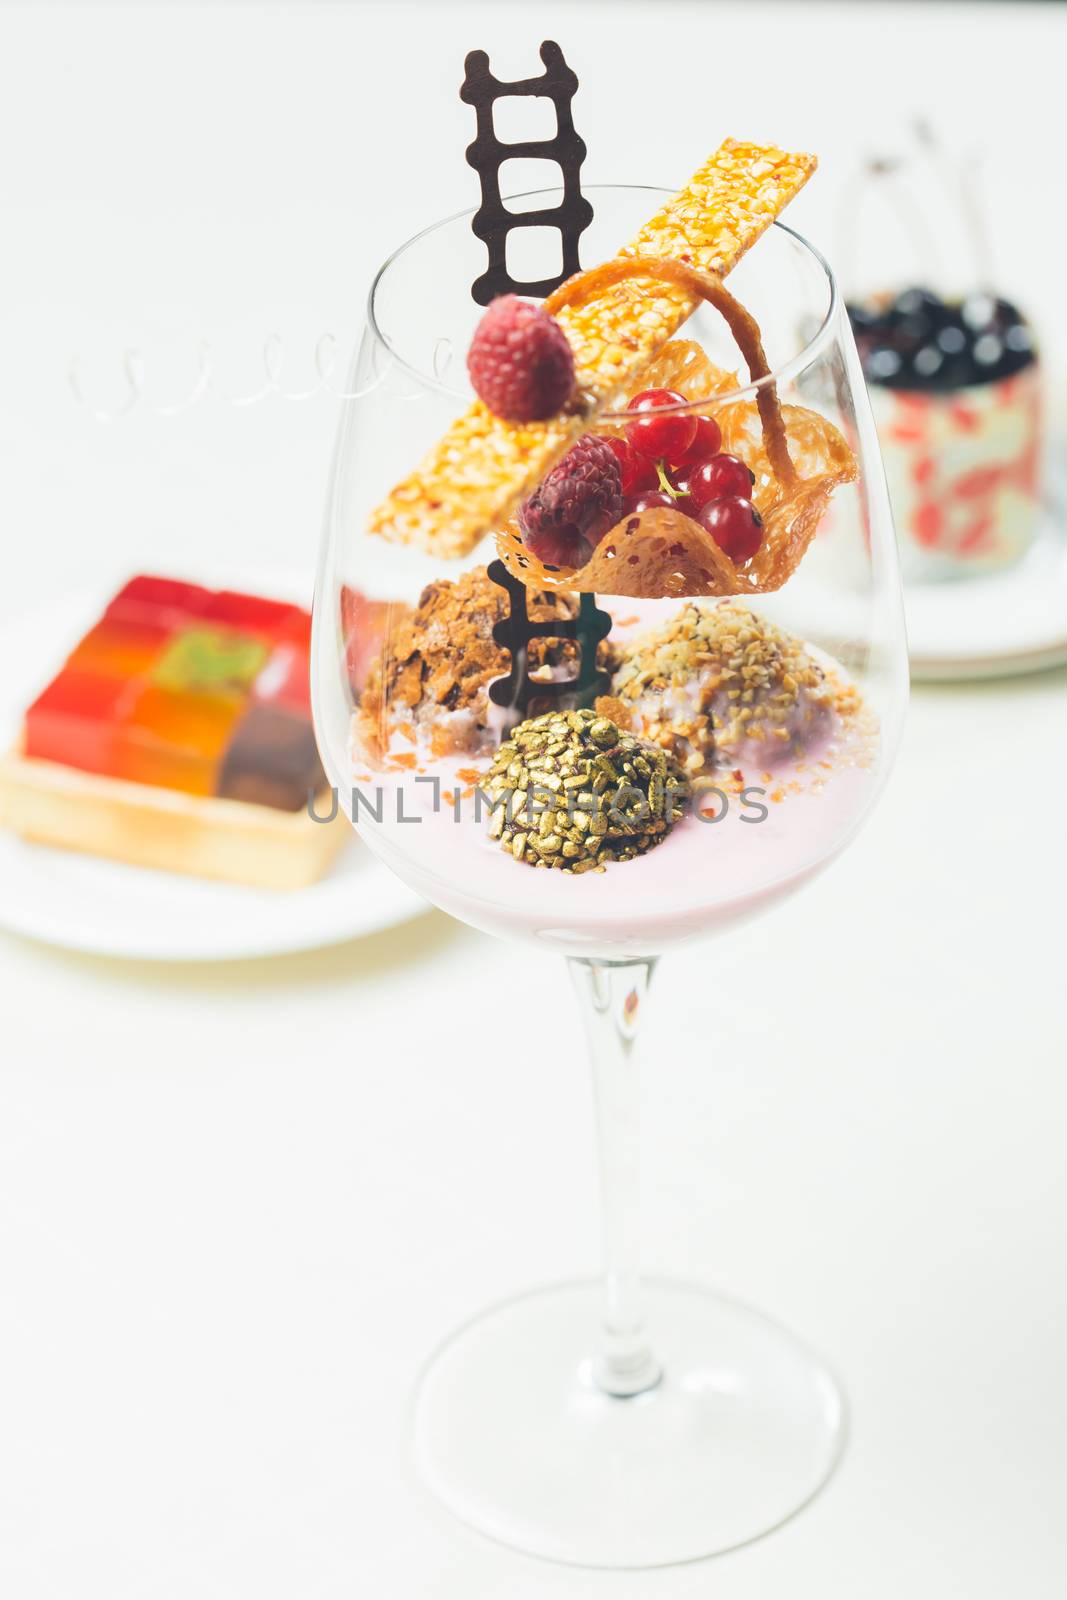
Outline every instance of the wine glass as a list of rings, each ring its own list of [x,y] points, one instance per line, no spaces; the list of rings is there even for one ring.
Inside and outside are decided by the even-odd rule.
[[[509,723],[483,699],[479,718],[445,690],[422,725],[421,673],[461,679],[481,603],[453,604],[465,581],[483,598],[488,578],[462,579],[498,555],[491,537],[466,559],[450,562],[367,534],[367,516],[471,401],[464,357],[481,312],[469,292],[484,263],[466,212],[430,227],[394,253],[376,276],[339,426],[314,608],[313,701],[321,754],[341,805],[372,850],[435,904],[479,929],[556,950],[569,961],[593,1065],[606,1253],[604,1280],[543,1289],[484,1311],[431,1358],[417,1388],[414,1449],[423,1478],[461,1520],[502,1543],[557,1561],[596,1567],[655,1567],[700,1558],[749,1542],[790,1518],[826,1482],[842,1450],[845,1408],[836,1382],[816,1355],[776,1323],[697,1284],[640,1280],[638,1261],[638,1144],[635,1040],[656,958],[681,940],[724,931],[793,891],[842,851],[874,804],[894,757],[907,696],[907,668],[895,544],[877,442],[848,321],[826,262],[791,229],[776,223],[731,274],[730,287],[758,319],[780,401],[818,411],[849,441],[859,472],[838,490],[801,565],[780,591],[745,601],[758,627],[785,628],[852,703],[850,728],[819,754],[791,745],[788,769],[737,755],[747,801],[725,775],[655,849],[581,875],[538,869],[502,850],[478,801],[483,775]],[[596,217],[582,245],[587,260],[607,260],[661,202],[666,190],[606,185],[589,189]],[[621,644],[676,617],[684,601],[599,595]],[[432,661],[395,671],[407,608],[446,596]],[[683,330],[719,368],[737,367],[737,353],[711,309],[702,306]],[[740,378],[732,391],[689,397],[683,415],[750,403],[759,387]],[[381,641],[376,694],[371,712],[365,676]],[[370,719],[379,736],[376,756],[359,730]],[[559,193],[546,191],[515,204],[553,205]]]

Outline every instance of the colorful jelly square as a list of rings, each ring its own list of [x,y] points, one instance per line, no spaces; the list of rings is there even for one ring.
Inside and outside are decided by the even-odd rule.
[[[302,614],[300,608],[286,603],[231,591],[220,591],[211,596],[205,617],[213,624],[274,639],[279,635]]]
[[[110,614],[97,624],[80,642],[67,662],[67,670],[113,677],[130,678],[144,676],[158,660],[172,634],[172,629],[163,623],[125,619]]]
[[[279,709],[284,709],[310,720],[311,710],[309,661],[306,647],[300,644],[281,643],[273,650],[252,687],[252,698],[255,703],[272,705]]]
[[[310,617],[297,606],[142,573],[128,582],[77,646],[62,671],[28,711],[25,721],[26,754],[101,774],[205,796],[217,793],[225,760],[228,792],[295,810],[310,787],[324,783],[311,728],[308,664]]]
[[[252,705],[236,728],[225,757],[220,777],[219,792],[222,796],[294,812],[306,805],[309,797],[326,785],[311,724],[307,719],[267,705]]]
[[[29,709],[24,720],[24,752],[28,757],[56,762],[99,774],[113,774],[117,757],[116,728],[132,696],[130,683],[120,678],[99,676],[65,669],[44,691]]]
[[[149,785],[166,787],[204,796],[215,793],[221,760],[244,705],[240,694],[187,692],[152,683],[139,693],[117,735],[116,776]]]
[[[348,671],[353,693],[357,695],[362,692],[373,663],[379,654],[391,629],[398,625],[403,609],[389,601],[373,600],[345,584],[341,592],[341,620]]]
[[[174,692],[228,693],[246,693],[267,661],[270,649],[262,640],[216,628],[198,627],[184,630],[175,636],[160,657],[152,674],[153,683]]]
[[[312,628],[312,617],[309,612],[297,609],[294,613],[293,617],[285,623],[278,635],[280,641],[296,645],[303,649],[306,655],[310,655]]]
[[[108,604],[106,616],[176,627],[204,619],[214,597],[212,591],[199,585],[150,575],[138,575],[129,581]]]

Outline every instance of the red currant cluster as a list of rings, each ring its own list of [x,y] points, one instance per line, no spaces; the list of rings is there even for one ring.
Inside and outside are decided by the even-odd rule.
[[[678,510],[699,523],[731,560],[740,565],[752,558],[762,543],[764,525],[750,498],[754,478],[750,469],[737,457],[721,452],[721,431],[714,418],[666,409],[687,404],[683,396],[667,389],[649,389],[634,396],[627,405],[635,418],[624,425],[625,438],[611,437],[607,440],[619,461],[624,516],[660,507]]]

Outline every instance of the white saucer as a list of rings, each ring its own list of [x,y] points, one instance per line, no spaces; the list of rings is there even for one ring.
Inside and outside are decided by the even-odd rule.
[[[428,910],[428,905],[385,868],[354,835],[322,881],[302,891],[274,892],[172,875],[29,843],[0,828],[0,927],[65,948],[128,959],[217,961],[280,954],[323,947],[392,927]],[[0,749],[15,741],[23,712],[123,580],[121,573],[111,585],[63,599],[0,629]],[[308,602],[291,581],[226,577],[222,582],[254,591]]]
[[[1017,565],[998,574],[938,583],[908,585],[904,591],[912,677],[917,681],[949,681],[1023,674],[1067,663],[1067,520],[1062,499],[1058,497],[1046,512],[1031,550]]]

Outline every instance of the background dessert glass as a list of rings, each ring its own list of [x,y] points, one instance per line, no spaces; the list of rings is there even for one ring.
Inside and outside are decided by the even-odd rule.
[[[996,266],[997,230],[989,226],[980,194],[981,159],[961,160],[925,122],[918,122],[895,147],[867,158],[841,192],[838,259],[879,435],[898,536],[903,577],[907,584],[978,576],[997,572],[1023,559],[1035,539],[1043,508],[1043,376],[1035,332],[1024,312],[1001,294]]]
[[[481,312],[469,295],[483,257],[466,212],[429,228],[390,257],[375,281],[337,442],[316,595],[313,670],[316,725],[326,771],[369,846],[430,900],[477,927],[560,951],[570,962],[593,1062],[604,1211],[606,1280],[544,1290],[491,1309],[455,1335],[428,1364],[417,1395],[414,1442],[421,1473],[462,1520],[507,1544],[557,1560],[592,1566],[647,1567],[695,1559],[751,1541],[795,1513],[824,1483],[840,1453],[844,1427],[841,1395],[822,1363],[775,1323],[694,1285],[639,1281],[635,1038],[655,957],[680,939],[723,930],[795,889],[842,850],[874,803],[893,759],[906,699],[906,658],[894,538],[877,443],[848,320],[825,261],[790,229],[776,224],[730,276],[730,287],[758,318],[782,402],[816,408],[840,427],[857,455],[859,478],[835,493],[833,544],[812,551],[784,588],[751,608],[799,636],[844,691],[858,690],[861,710],[821,748],[769,773],[762,825],[748,825],[732,792],[712,806],[720,819],[689,817],[646,856],[579,877],[531,869],[497,848],[470,798],[471,769],[487,770],[491,756],[484,746],[435,756],[429,720],[390,769],[375,771],[353,733],[361,625],[389,628],[429,583],[454,579],[496,555],[492,541],[453,564],[366,535],[367,515],[471,399],[463,358]],[[608,259],[660,203],[664,191],[609,185],[590,189],[596,219],[582,242],[585,261]],[[602,596],[620,635],[676,617],[681,600],[635,601]],[[730,371],[740,361],[715,313],[703,307],[682,332]],[[427,644],[446,665],[466,647],[466,626]],[[689,409],[699,414],[755,392],[744,386]],[[408,703],[377,708],[383,721],[411,721]],[[531,1018],[559,1014],[529,995]],[[550,206],[559,193],[547,190],[524,203]],[[447,802],[467,787],[458,811]]]

